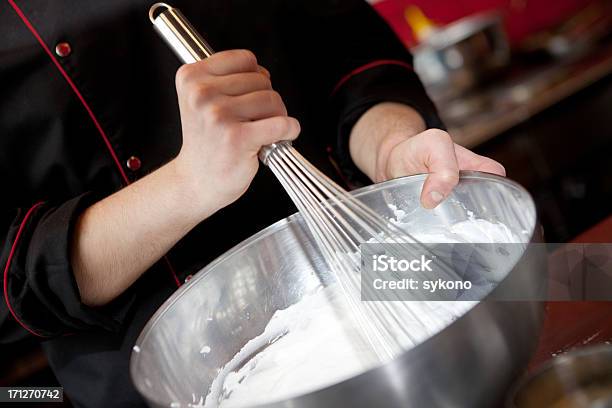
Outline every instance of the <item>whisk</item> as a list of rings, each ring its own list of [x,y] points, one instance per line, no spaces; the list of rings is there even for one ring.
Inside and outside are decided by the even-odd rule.
[[[388,299],[399,302],[375,301],[361,302],[360,263],[358,255],[362,242],[381,242],[393,244],[410,244],[419,243],[411,235],[383,218],[339,186],[305,159],[289,142],[285,141],[261,148],[259,159],[272,170],[302,215],[310,232],[340,287],[351,313],[367,342],[380,361],[387,361],[401,352],[406,342],[401,337],[407,338],[413,343],[417,342],[404,327],[405,318],[410,318],[426,327],[421,321],[421,316],[411,306],[411,302],[401,302],[397,297]],[[149,16],[157,31],[184,63],[192,63],[213,55],[213,50],[179,11],[163,3],[157,3],[150,8]],[[453,275],[448,267],[446,273]],[[374,288],[365,288],[367,292]]]

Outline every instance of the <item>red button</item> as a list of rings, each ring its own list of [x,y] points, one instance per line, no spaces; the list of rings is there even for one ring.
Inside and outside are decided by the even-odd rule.
[[[135,156],[131,156],[127,161],[126,166],[127,164],[128,169],[135,171],[139,170],[141,168],[142,164],[141,160],[137,157]]]
[[[188,275],[187,277],[186,275],[185,282],[185,283],[189,282],[192,278],[193,277],[192,275]]]
[[[69,43],[65,42],[61,42],[56,45],[55,50],[56,55],[63,58],[69,56],[71,53],[71,47]]]

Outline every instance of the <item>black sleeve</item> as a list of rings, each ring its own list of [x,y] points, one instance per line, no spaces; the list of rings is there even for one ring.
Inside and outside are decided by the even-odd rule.
[[[362,0],[328,0],[314,1],[304,0],[303,7],[306,14],[310,14],[311,24],[312,55],[322,66],[320,77],[329,96],[328,115],[331,124],[335,129],[337,140],[332,147],[338,164],[348,178],[353,180],[364,177],[353,164],[348,151],[348,139],[353,126],[363,113],[376,104],[383,102],[396,102],[403,103],[412,107],[421,114],[428,128],[444,128],[434,105],[429,98],[418,77],[412,68],[412,56],[387,24],[368,3]]]
[[[128,292],[107,306],[100,308],[89,308],[81,302],[77,285],[71,268],[69,250],[72,233],[78,216],[97,199],[91,194],[85,194],[56,206],[41,201],[28,208],[21,208],[14,211],[2,210],[3,242],[0,259],[0,265],[3,276],[2,300],[0,304],[0,343],[12,342],[28,335],[46,338],[82,331],[101,329],[114,331],[118,329],[133,299],[132,293]]]

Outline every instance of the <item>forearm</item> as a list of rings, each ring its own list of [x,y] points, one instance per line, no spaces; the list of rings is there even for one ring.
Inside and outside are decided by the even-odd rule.
[[[416,135],[424,131],[426,127],[423,119],[419,113],[409,106],[398,103],[386,102],[374,106],[361,116],[353,128],[350,137],[349,146],[351,157],[357,167],[372,180],[376,182],[384,181],[384,165],[392,148],[396,145],[399,139],[405,139],[406,135]]]
[[[88,208],[79,219],[74,232],[71,253],[72,265],[82,300],[86,305],[95,306],[106,304],[118,296],[137,280],[140,276],[167,252],[179,240],[201,221],[216,211],[211,199],[210,205],[201,205],[193,197],[191,187],[179,173],[174,161],[138,181]]]

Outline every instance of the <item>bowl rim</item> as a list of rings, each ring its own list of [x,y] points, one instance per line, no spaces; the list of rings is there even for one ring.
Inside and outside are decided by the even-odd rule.
[[[195,274],[188,282],[179,288],[163,302],[143,327],[132,348],[129,364],[130,378],[134,386],[145,400],[163,406],[167,406],[176,401],[164,401],[156,400],[147,395],[134,379],[137,360],[140,355],[140,345],[145,342],[157,323],[172,306],[195,284],[206,277],[214,267],[228,258],[237,254],[256,241],[277,231],[302,217],[298,211],[275,222],[240,242],[216,258]],[[460,180],[481,180],[497,182],[517,190],[529,198],[530,210],[534,216],[534,221],[528,242],[532,241],[539,224],[537,210],[532,195],[520,184],[508,178],[491,173],[462,170],[460,174]],[[361,373],[338,382],[303,394],[279,400],[253,406],[248,408],[258,408],[293,400],[332,387],[373,371],[399,360],[407,353],[441,334],[444,329],[385,363],[376,365]],[[400,177],[362,187],[351,191],[352,196],[356,197],[397,184],[402,184],[408,181],[412,183],[423,181],[428,177],[427,173]],[[445,329],[457,323],[472,310],[478,307],[485,300],[490,296],[490,292],[472,308],[448,325]]]
[[[577,360],[602,356],[612,359],[612,345],[605,343],[601,343],[579,348],[574,348],[557,355],[543,363],[532,372],[525,375],[518,379],[510,389],[505,406],[508,408],[516,408],[516,398],[520,395],[522,391],[526,390],[539,380],[549,375],[559,376],[558,372],[566,369]],[[575,389],[579,389],[578,385]]]

